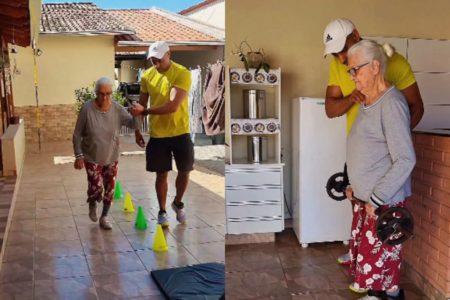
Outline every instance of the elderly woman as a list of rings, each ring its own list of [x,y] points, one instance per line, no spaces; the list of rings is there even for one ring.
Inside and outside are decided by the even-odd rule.
[[[347,144],[347,157],[348,173],[353,193],[352,200],[358,200],[354,208],[354,220],[357,224],[352,233],[354,241],[351,247],[352,264],[351,269],[354,276],[353,289],[368,289],[368,295],[360,299],[368,300],[383,299],[404,299],[404,293],[399,287],[402,245],[393,246],[383,243],[377,238],[376,229],[377,216],[375,212],[378,207],[381,212],[389,207],[403,206],[404,199],[411,195],[410,175],[415,164],[415,154],[412,142],[410,128],[410,115],[407,103],[402,93],[384,79],[387,58],[385,52],[381,46],[374,41],[363,40],[350,48],[348,52],[348,71],[358,90],[365,96],[365,100],[360,107],[360,111],[348,137]]]
[[[96,99],[85,103],[79,114],[73,136],[73,146],[76,159],[74,163],[75,169],[79,169],[86,168],[88,182],[87,201],[89,204],[89,217],[93,222],[97,222],[97,202],[103,201],[103,208],[99,222],[101,228],[107,230],[112,229],[112,224],[107,220],[107,215],[110,208],[114,192],[116,176],[117,176],[119,151],[119,129],[124,125],[134,129],[137,124],[131,115],[119,104],[111,99],[113,84],[109,78],[103,77],[96,81],[95,89],[96,95]]]

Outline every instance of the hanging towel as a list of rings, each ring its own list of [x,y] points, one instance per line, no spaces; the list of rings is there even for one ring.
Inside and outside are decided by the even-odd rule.
[[[201,71],[200,67],[197,69],[191,70],[191,87],[190,92],[188,98],[188,102],[190,122],[190,130],[192,134],[202,133],[202,100]]]
[[[203,111],[202,118],[205,129],[206,135],[215,135],[224,133],[225,121],[225,87],[224,83],[225,79],[225,69],[222,63],[218,63],[211,65],[206,74],[205,85],[203,97]]]

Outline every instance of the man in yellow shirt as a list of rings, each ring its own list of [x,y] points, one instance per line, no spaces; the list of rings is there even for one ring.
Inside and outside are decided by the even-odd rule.
[[[330,62],[328,86],[326,92],[326,98],[325,105],[327,116],[332,118],[341,116],[347,112],[347,130],[349,132],[358,112],[359,107],[359,103],[363,101],[364,97],[360,92],[355,89],[355,84],[350,78],[347,72],[347,50],[352,46],[361,40],[360,34],[351,21],[346,19],[337,19],[328,24],[325,30],[323,39],[325,46],[324,56],[331,54],[334,56]],[[424,112],[423,103],[416,80],[409,64],[403,56],[395,52],[392,57],[389,58],[386,73],[386,79],[404,94],[409,106],[411,117],[411,128],[413,128],[418,124],[422,117]]]
[[[172,156],[175,160],[178,172],[176,180],[176,196],[171,206],[175,212],[179,222],[184,224],[186,217],[182,200],[189,181],[189,173],[193,170],[194,156],[193,144],[190,138],[188,103],[187,99],[191,84],[191,78],[190,71],[183,66],[172,61],[169,46],[164,40],[153,43],[149,48],[147,58],[151,60],[153,66],[144,72],[141,80],[140,97],[139,104],[135,104],[131,110],[133,115],[149,115],[149,129],[150,139],[146,148],[146,169],[150,172],[156,172],[156,181],[155,186],[160,209],[158,216],[158,223],[165,227],[169,225],[166,209],[166,202],[168,187],[168,172],[172,170]],[[145,144],[140,132],[136,130],[136,141],[142,148]],[[150,108],[146,107],[150,96]]]
[[[327,116],[330,118],[338,117],[347,114],[347,132],[349,133],[359,111],[359,104],[365,100],[364,95],[357,90],[355,84],[348,73],[347,60],[347,51],[355,44],[361,40],[360,34],[352,22],[347,19],[338,19],[329,23],[324,32],[323,39],[325,47],[324,56],[331,54],[333,57],[330,63],[329,70],[329,78],[326,93],[325,108]],[[387,81],[394,85],[399,90],[403,93],[408,103],[411,116],[411,128],[414,128],[420,121],[424,112],[423,104],[419,89],[413,73],[409,64],[403,56],[395,52],[388,60],[385,76]],[[350,264],[352,258],[348,252],[337,259],[340,264]],[[347,189],[346,194],[350,200],[352,197],[352,189]],[[350,288],[356,292],[366,292],[363,290],[358,290],[351,285]],[[353,229],[355,224],[351,224]]]

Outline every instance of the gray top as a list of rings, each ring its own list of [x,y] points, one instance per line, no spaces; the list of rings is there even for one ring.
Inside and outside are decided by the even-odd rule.
[[[410,130],[410,115],[407,103],[402,93],[392,86],[374,103],[369,106],[360,106],[359,113],[352,128],[347,140],[347,162],[349,179],[354,192],[354,196],[363,201],[369,202],[376,207],[383,205],[393,205],[402,201],[411,194],[411,183],[410,176],[416,161]]]
[[[93,101],[89,101],[83,105],[79,114],[73,136],[73,143],[74,153],[77,158],[84,158],[85,160],[105,166],[117,161],[119,156],[119,132],[122,125],[132,128],[137,127],[137,119],[134,119],[126,110],[126,109],[115,101],[112,101],[112,105],[108,111],[104,112],[99,111],[95,106]]]

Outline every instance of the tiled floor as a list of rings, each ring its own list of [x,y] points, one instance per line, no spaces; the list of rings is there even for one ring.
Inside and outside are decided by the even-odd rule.
[[[14,189],[16,181],[16,177],[0,177],[0,251],[2,251],[2,247],[7,223],[8,216],[10,211],[11,203],[13,197]]]
[[[0,299],[129,299],[164,299],[149,274],[150,270],[207,262],[224,262],[224,220],[223,177],[216,171],[207,173],[207,163],[203,162],[202,171],[192,171],[190,184],[185,199],[188,221],[186,225],[177,224],[173,212],[168,211],[171,218],[170,229],[165,232],[170,251],[163,253],[152,252],[153,239],[156,226],[157,202],[153,185],[155,177],[144,170],[145,166],[143,154],[120,157],[119,176],[123,189],[131,193],[136,211],[138,206],[142,206],[149,221],[149,228],[142,232],[133,227],[136,213],[123,213],[123,202],[115,202],[111,212],[113,231],[103,231],[88,219],[85,198],[87,183],[85,171],[74,171],[72,164],[54,165],[53,160],[54,155],[71,155],[70,143],[44,145],[42,152],[38,154],[35,147],[28,151],[21,184],[12,221],[0,277]],[[171,172],[169,196],[174,197],[173,183],[176,173]],[[123,148],[130,150],[134,146],[125,144]]]
[[[260,300],[265,299],[324,300],[352,300],[362,296],[350,292],[347,288],[350,282],[350,278],[346,273],[346,268],[339,266],[336,262],[336,258],[346,251],[346,247],[340,243],[312,245],[305,249],[300,247],[292,230],[286,230],[282,233],[277,235],[275,243],[243,245],[234,245],[226,246],[226,291],[227,299],[256,299]],[[406,291],[406,300],[421,300],[425,299],[424,295],[407,279],[401,284]]]

